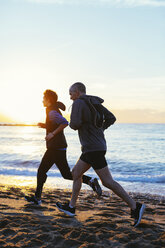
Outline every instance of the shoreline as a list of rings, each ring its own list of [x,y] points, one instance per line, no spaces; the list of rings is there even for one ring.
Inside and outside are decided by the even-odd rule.
[[[124,182],[118,181],[126,191],[126,192],[130,192],[140,194],[157,196],[161,197],[165,196],[165,185],[163,184],[140,183],[134,182],[135,183],[129,182]],[[0,184],[11,185],[17,185],[29,187],[35,187],[36,185],[36,176],[32,176],[12,175],[0,175]],[[66,189],[72,189],[72,181],[68,180],[63,179],[65,178],[60,177],[56,177],[48,176],[47,180],[44,186],[45,188],[50,189],[59,189],[57,188]],[[90,187],[84,184],[82,184],[82,190],[88,190],[91,188]],[[109,192],[109,190],[103,186],[98,178],[100,184],[103,190]]]
[[[97,247],[95,248],[122,247],[128,248],[137,247],[164,247],[165,243],[165,197],[162,197],[154,195],[133,193],[129,193],[136,200],[146,204],[146,210],[139,226],[136,228],[132,227],[133,221],[130,217],[130,211],[126,204],[113,194],[103,191],[103,194],[99,199],[92,190],[81,190],[79,198],[77,203],[76,214],[74,218],[69,217],[62,213],[56,208],[55,204],[58,200],[63,202],[70,199],[71,193],[71,189],[49,188],[45,187],[43,191],[42,206],[35,206],[27,203],[24,199],[24,194],[34,194],[34,186],[24,186],[4,185],[0,184],[0,247],[13,247],[18,248],[22,247],[27,248],[31,247],[36,248],[72,247],[74,248]]]

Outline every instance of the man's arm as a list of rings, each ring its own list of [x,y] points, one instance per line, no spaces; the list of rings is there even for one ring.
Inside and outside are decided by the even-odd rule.
[[[70,122],[69,126],[73,129],[76,130],[80,128],[82,124],[82,115],[83,101],[79,99],[75,100],[72,106],[72,110],[71,115]]]

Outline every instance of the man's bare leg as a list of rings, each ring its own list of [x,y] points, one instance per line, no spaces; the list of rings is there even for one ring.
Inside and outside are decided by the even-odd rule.
[[[75,166],[74,167],[72,171],[73,179],[72,195],[70,203],[70,206],[75,207],[78,196],[81,188],[82,182],[82,177],[83,175],[91,166],[88,164],[79,159]]]
[[[109,170],[108,166],[105,167],[99,170],[96,170],[97,175],[98,175],[101,180],[103,185],[108,188],[110,189],[117,195],[126,202],[131,209],[135,209],[136,207],[136,203],[128,194],[122,187],[120,184],[113,180],[113,179]]]

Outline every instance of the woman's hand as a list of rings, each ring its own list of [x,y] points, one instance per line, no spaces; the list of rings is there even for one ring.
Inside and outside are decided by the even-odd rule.
[[[45,123],[39,123],[36,125],[40,128],[45,128],[46,127]]]

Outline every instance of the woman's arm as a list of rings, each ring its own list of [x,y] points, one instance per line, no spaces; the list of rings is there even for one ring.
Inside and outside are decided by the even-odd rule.
[[[60,124],[59,127],[52,132],[47,135],[46,134],[45,140],[48,141],[58,134],[60,132],[66,127],[69,125],[67,124]]]
[[[46,141],[48,141],[54,137],[60,132],[67,126],[68,126],[68,121],[61,115],[57,112],[58,111],[53,110],[51,112],[50,110],[49,117],[50,121],[52,121],[54,123],[59,124],[58,128],[57,128],[50,133],[45,137]]]

